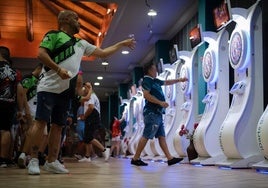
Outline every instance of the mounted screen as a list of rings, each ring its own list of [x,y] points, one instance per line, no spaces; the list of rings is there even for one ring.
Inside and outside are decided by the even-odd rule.
[[[174,47],[169,50],[169,54],[170,62],[171,64],[177,61],[178,59],[176,51],[176,48]]]
[[[213,9],[213,14],[214,24],[217,30],[219,30],[221,29],[231,21],[231,8],[229,0],[223,0],[217,7]]]
[[[189,33],[189,37],[191,45],[192,49],[193,48],[199,45],[200,43],[201,45],[202,39],[202,33],[201,28],[199,23],[196,27],[192,28],[190,32]]]

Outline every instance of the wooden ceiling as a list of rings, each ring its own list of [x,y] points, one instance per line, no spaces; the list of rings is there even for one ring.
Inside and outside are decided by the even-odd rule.
[[[114,14],[117,9],[117,5],[114,3],[100,3],[84,1],[60,0],[11,0],[13,1],[0,0],[0,45],[8,46],[10,48],[12,56],[15,57],[36,58],[38,47],[45,33],[50,30],[54,30],[58,29],[57,18],[58,13],[62,10],[67,9],[75,11],[79,16],[79,20],[81,24],[81,28],[79,34],[76,36],[84,39],[93,44],[100,46],[108,30]]]

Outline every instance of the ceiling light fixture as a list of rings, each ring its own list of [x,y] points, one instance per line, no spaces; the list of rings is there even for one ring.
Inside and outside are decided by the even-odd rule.
[[[106,66],[110,64],[106,61],[103,61],[102,64],[104,66]]]
[[[123,50],[121,53],[125,55],[130,53],[129,52],[128,50],[127,50]]]
[[[149,16],[153,17],[157,15],[157,12],[153,9],[151,7],[148,2],[148,0],[145,0],[145,2],[146,6],[150,9],[149,10],[147,14]]]
[[[99,86],[101,84],[99,82],[95,82],[94,84],[95,86]]]
[[[102,76],[98,76],[97,78],[98,80],[102,80],[104,78]]]
[[[151,9],[150,9],[147,14],[148,16],[152,16],[152,17],[157,15],[157,12],[155,10]]]

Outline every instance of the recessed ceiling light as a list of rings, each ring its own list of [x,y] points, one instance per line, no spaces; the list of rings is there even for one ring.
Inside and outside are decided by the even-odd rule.
[[[98,76],[97,78],[98,80],[102,80],[104,78],[102,76]]]
[[[129,51],[125,50],[124,51],[123,49],[122,54],[129,54]]]
[[[99,86],[101,84],[99,82],[95,82],[94,84],[95,86]]]
[[[104,61],[103,60],[102,65],[106,66],[110,64],[106,61]]]
[[[151,8],[147,14],[149,16],[156,16],[157,14],[158,13],[154,10],[152,9]]]

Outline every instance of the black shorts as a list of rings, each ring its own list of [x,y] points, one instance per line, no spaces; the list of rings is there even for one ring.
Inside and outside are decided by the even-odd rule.
[[[0,119],[1,121],[0,126],[0,130],[10,131],[10,130],[12,126],[15,121],[16,115],[16,105],[17,104],[8,102],[2,101],[0,103]]]
[[[85,120],[85,121],[84,138],[85,139],[83,139],[86,144],[90,143],[94,138],[94,135],[96,131],[100,128],[101,123],[100,119],[100,115],[98,111],[95,109],[94,109],[90,116]]]

